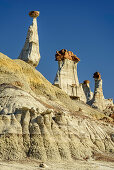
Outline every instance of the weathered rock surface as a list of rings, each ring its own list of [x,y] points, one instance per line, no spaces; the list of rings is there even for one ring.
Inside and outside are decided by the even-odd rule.
[[[11,60],[6,56],[0,53],[0,159],[5,159],[18,160],[29,157],[32,158],[39,159],[43,161],[48,160],[58,161],[65,160],[70,161],[78,159],[85,160],[97,159],[97,155],[100,154],[103,159],[106,155],[108,160],[114,160],[114,142],[113,138],[114,134],[114,126],[112,122],[112,119],[97,110],[94,109],[80,101],[75,101],[71,100],[69,96],[60,89],[50,84],[38,71],[33,68],[28,64],[21,60]],[[109,123],[102,121],[103,117],[108,119]]]
[[[32,11],[28,14],[32,17],[33,17],[33,22],[31,26],[29,27],[25,43],[23,48],[18,58],[28,63],[34,67],[36,67],[38,65],[40,58],[39,45],[38,32],[37,25],[37,21],[36,17],[40,16],[39,15],[39,12],[37,11]]]

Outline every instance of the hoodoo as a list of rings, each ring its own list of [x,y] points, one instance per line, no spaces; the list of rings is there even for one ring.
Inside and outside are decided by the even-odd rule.
[[[77,64],[80,60],[77,56],[72,53],[74,52],[68,51],[65,49],[63,49],[59,51],[56,51],[55,58],[57,62],[58,60],[58,70],[54,81],[54,85],[60,88],[64,91],[72,98],[78,98],[85,102],[86,102],[86,97],[83,91],[82,84],[79,84],[79,82],[77,72]]]
[[[94,93],[91,105],[96,108],[101,109],[99,110],[104,110],[108,107],[106,106],[113,106],[113,100],[111,99],[105,99],[103,94],[102,83],[101,74],[99,72],[95,72],[93,76],[93,77],[95,81],[95,86]]]
[[[34,67],[36,67],[38,64],[40,59],[39,44],[38,32],[37,25],[37,18],[39,15],[39,11],[31,11],[30,13],[29,11],[29,16],[33,18],[33,22],[31,26],[30,24],[30,27],[29,27],[25,43],[23,48],[18,58],[22,60],[23,60],[28,63]]]
[[[99,72],[95,72],[93,75],[93,77],[95,81],[95,86],[93,98],[92,102],[92,106],[98,108],[102,110],[105,108],[104,97],[102,87],[102,81],[101,76]]]

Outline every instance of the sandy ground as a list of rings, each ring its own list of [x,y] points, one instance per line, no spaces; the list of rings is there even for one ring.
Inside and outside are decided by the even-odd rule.
[[[39,165],[40,163],[37,161],[30,160],[28,161],[10,161],[6,162],[0,161],[0,170],[39,170],[43,169],[54,170],[114,170],[114,163],[112,162],[108,162],[92,161],[84,161],[68,162],[61,162],[63,163],[47,162],[46,165],[48,167],[44,168],[40,168]]]

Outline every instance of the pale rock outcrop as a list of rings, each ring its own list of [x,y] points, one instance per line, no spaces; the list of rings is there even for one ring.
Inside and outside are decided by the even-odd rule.
[[[75,98],[75,97],[78,98],[83,101],[86,102],[86,97],[83,90],[82,85],[83,84],[79,84],[79,82],[77,72],[77,64],[80,60],[77,56],[73,54],[73,52],[65,50],[66,49],[62,49],[62,50],[56,52],[56,53],[55,57],[58,62],[58,70],[54,81],[54,85],[60,88],[67,93],[70,97]]]
[[[69,114],[65,114],[63,113],[57,112],[52,116],[51,111],[50,113],[45,110],[45,114],[41,114],[37,111],[33,117],[33,112],[29,109],[22,108],[16,111],[13,115],[11,114],[5,115],[0,115],[1,124],[0,131],[0,159],[22,159],[27,156],[44,161],[49,160],[58,161],[65,160],[70,161],[78,159],[86,160],[87,159],[94,159],[94,153],[102,153],[102,156],[105,152],[110,153],[114,153],[114,145],[112,136],[113,132],[112,127],[101,122],[96,122],[87,118],[85,119],[76,116],[76,115],[72,117],[69,111]]]
[[[5,84],[1,84],[3,85],[0,85],[0,99],[1,107],[2,109],[0,113],[5,115],[9,113],[14,113],[16,109],[23,108],[21,107],[34,108],[36,110],[38,107],[40,112],[46,109],[45,108],[39,101],[38,101],[32,96],[28,93],[19,88],[12,85]]]
[[[23,48],[18,58],[28,63],[34,67],[36,67],[38,64],[40,59],[39,44],[38,34],[37,23],[37,19],[35,19],[39,16],[39,12],[37,11],[32,11],[28,14],[32,17],[33,17],[33,22],[31,26],[29,27],[26,40]]]
[[[104,100],[105,104],[105,107],[111,107],[109,106],[114,107],[113,99],[106,99]]]

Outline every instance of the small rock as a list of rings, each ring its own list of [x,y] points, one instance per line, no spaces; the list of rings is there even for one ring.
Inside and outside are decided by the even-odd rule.
[[[79,111],[82,111],[82,108],[79,108]]]
[[[47,168],[49,167],[45,164],[44,163],[40,163],[39,167],[43,168]]]

